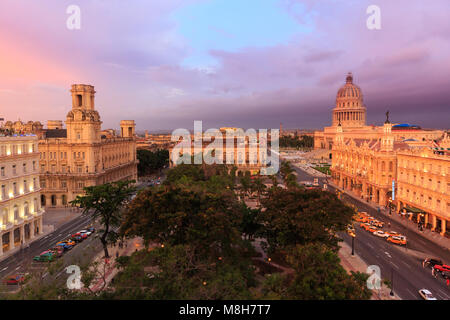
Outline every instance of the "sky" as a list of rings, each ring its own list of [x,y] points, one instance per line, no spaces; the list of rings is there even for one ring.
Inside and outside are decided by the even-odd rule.
[[[0,5],[0,116],[8,120],[38,120],[45,124],[47,120],[64,120],[71,107],[70,86],[75,83],[92,84],[96,91],[96,108],[100,113],[104,128],[118,128],[121,119],[135,119],[138,130],[158,131],[179,128],[192,129],[194,120],[203,120],[203,128],[231,126],[257,129],[277,127],[311,129],[329,126],[337,91],[345,82],[346,73],[353,72],[355,84],[361,87],[367,109],[367,123],[378,125],[384,121],[386,109],[390,111],[391,122],[416,124],[428,128],[450,128],[450,0],[244,0],[1,0]],[[373,3],[380,8],[381,30],[369,30],[366,24],[369,14],[365,11]],[[80,29],[67,29],[67,9],[71,4],[80,7]]]

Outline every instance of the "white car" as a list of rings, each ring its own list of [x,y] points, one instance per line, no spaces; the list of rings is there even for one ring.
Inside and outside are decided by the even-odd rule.
[[[376,230],[378,231],[373,232],[374,235],[380,237],[385,238],[389,236],[389,235],[385,233],[385,232],[381,230]]]
[[[429,290],[425,289],[420,289],[419,292],[420,296],[425,300],[437,300],[432,294]]]

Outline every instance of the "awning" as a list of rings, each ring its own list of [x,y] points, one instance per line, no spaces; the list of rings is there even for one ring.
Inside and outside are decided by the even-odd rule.
[[[426,213],[425,211],[417,208],[413,207],[407,205],[405,209],[409,212],[416,213]]]

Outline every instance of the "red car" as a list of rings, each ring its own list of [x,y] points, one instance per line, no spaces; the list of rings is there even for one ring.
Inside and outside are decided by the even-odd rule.
[[[7,285],[17,285],[24,282],[25,278],[24,275],[20,274],[15,274],[17,275],[12,275],[5,278],[4,283]]]
[[[434,269],[442,273],[443,272],[450,272],[450,266],[448,265],[434,265]]]

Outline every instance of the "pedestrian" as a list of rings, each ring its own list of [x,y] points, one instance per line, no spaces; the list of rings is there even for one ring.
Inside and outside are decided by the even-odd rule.
[[[446,278],[446,284],[448,288],[450,285],[450,279],[447,275]]]

